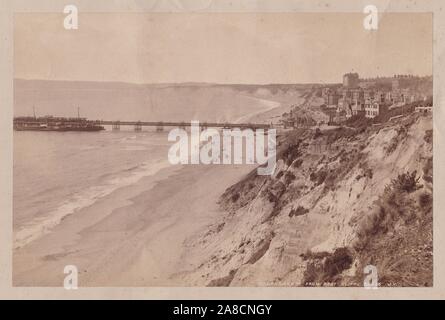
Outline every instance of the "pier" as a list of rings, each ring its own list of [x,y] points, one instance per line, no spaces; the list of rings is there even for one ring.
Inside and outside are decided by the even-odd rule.
[[[145,127],[153,127],[158,132],[163,132],[165,127],[174,127],[184,129],[191,127],[193,122],[187,122],[183,121],[179,122],[149,121],[130,121],[108,120],[88,120],[85,118],[68,118],[60,117],[46,116],[44,117],[15,117],[13,121],[15,130],[53,131],[97,131],[104,130],[104,126],[110,126],[113,131],[118,131],[123,126],[129,126],[134,128],[134,131],[140,132]],[[237,129],[268,129],[272,128],[272,124],[239,123],[199,122],[199,125],[202,130],[209,128]]]
[[[94,122],[100,125],[107,126],[111,126],[112,130],[116,131],[120,129],[121,126],[132,126],[135,131],[141,131],[143,127],[155,127],[157,132],[162,132],[165,127],[177,127],[183,129],[191,126],[191,122],[169,122],[155,121],[151,122],[141,121],[118,121],[100,120]],[[230,129],[234,128],[245,129],[270,129],[272,125],[268,124],[242,123],[229,123],[207,122],[199,122],[201,129],[212,128],[217,128]]]

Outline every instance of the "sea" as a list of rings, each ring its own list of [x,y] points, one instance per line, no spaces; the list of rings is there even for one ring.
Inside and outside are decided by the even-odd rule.
[[[14,248],[22,247],[50,232],[67,217],[91,205],[121,188],[132,185],[151,175],[156,182],[162,169],[169,170],[168,151],[172,143],[167,140],[168,130],[158,132],[153,128],[145,128],[140,132],[134,132],[131,127],[121,126],[121,131],[106,130],[99,132],[57,132],[13,131],[13,220]],[[185,87],[181,86],[153,88],[136,85],[72,82],[15,80],[15,115],[29,115],[29,106],[36,104],[39,114],[55,114],[59,116],[72,116],[72,108],[65,107],[67,96],[73,104],[88,112],[85,116],[91,119],[112,119],[129,120],[140,119],[180,121],[187,119],[204,119],[217,122],[249,122],[251,117],[255,116],[255,122],[262,120],[258,116],[273,109],[279,110],[282,102],[270,101],[262,92],[252,96],[236,87]],[[300,91],[292,94],[282,94],[282,98],[297,103],[301,100]],[[150,108],[145,102],[153,100]],[[126,106],[126,111],[122,112],[122,105]]]
[[[92,204],[99,199],[108,195],[120,188],[133,184],[143,178],[155,174],[171,165],[168,161],[168,150],[171,144],[167,138],[167,132],[154,132],[144,128],[143,132],[125,131],[77,132],[52,132],[14,131],[13,142],[14,147],[13,160],[13,212],[14,248],[21,247],[49,232],[67,216]]]

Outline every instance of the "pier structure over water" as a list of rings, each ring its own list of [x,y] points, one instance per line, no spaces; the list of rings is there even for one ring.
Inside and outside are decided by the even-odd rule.
[[[97,131],[104,130],[104,126],[111,126],[112,131],[119,131],[122,126],[129,126],[134,128],[134,131],[142,131],[143,127],[154,127],[157,132],[163,132],[165,127],[174,127],[183,129],[199,124],[194,122],[175,122],[153,121],[149,122],[145,121],[131,121],[91,120],[84,118],[68,118],[60,117],[46,116],[44,117],[15,117],[13,121],[15,130],[51,131]],[[200,122],[199,125],[201,131],[208,128],[239,129],[269,129],[273,126],[269,124],[241,123],[236,123]]]
[[[155,127],[157,132],[162,132],[165,127],[177,127],[183,129],[185,129],[192,126],[192,123],[188,122],[170,122],[154,121],[150,122],[144,121],[118,121],[99,120],[97,123],[104,126],[111,126],[112,130],[115,131],[120,130],[120,126],[133,126],[135,131],[141,131],[143,127]],[[215,128],[232,129],[236,128],[243,129],[269,129],[273,127],[269,124],[242,123],[229,123],[207,122],[199,123],[200,129],[204,130],[208,128]]]

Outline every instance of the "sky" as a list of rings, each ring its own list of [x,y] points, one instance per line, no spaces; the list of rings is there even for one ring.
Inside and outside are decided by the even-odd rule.
[[[365,30],[363,26],[364,13],[199,13],[195,14],[167,13],[79,13],[79,29],[66,31],[63,26],[64,14],[54,13],[15,13],[14,24],[14,78],[54,80],[109,81],[140,83],[170,83],[193,82],[265,84],[270,83],[329,83],[340,82],[343,74],[350,71],[358,72],[361,77],[390,76],[398,74],[432,75],[432,15],[428,13],[386,13],[379,16],[379,30]]]

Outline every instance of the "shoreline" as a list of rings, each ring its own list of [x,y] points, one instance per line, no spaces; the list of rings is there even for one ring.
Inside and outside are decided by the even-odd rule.
[[[189,247],[184,244],[191,238],[200,237],[217,219],[223,213],[219,207],[218,201],[223,192],[257,167],[256,165],[179,165],[165,167],[153,175],[144,177],[136,182],[117,189],[92,204],[64,217],[61,222],[47,233],[20,248],[13,250],[13,286],[62,286],[65,275],[62,271],[66,265],[77,265],[79,274],[79,286],[185,286],[199,284],[205,285],[202,279],[192,279],[180,275],[188,273],[208,258],[199,246]],[[283,113],[286,108],[284,103],[270,101],[279,106],[257,112],[251,117],[266,119],[273,113]]]
[[[184,261],[183,257],[192,248],[184,248],[183,243],[189,236],[194,236],[210,224],[219,212],[217,201],[219,196],[228,187],[252,170],[254,166],[241,165],[235,166],[189,166],[167,167],[151,178],[147,177],[130,186],[124,187],[101,199],[96,203],[67,217],[48,234],[13,252],[13,286],[62,286],[64,276],[63,269],[65,265],[77,265],[79,273],[79,286],[123,286],[188,285],[179,279],[169,279],[172,275],[185,270]]]

